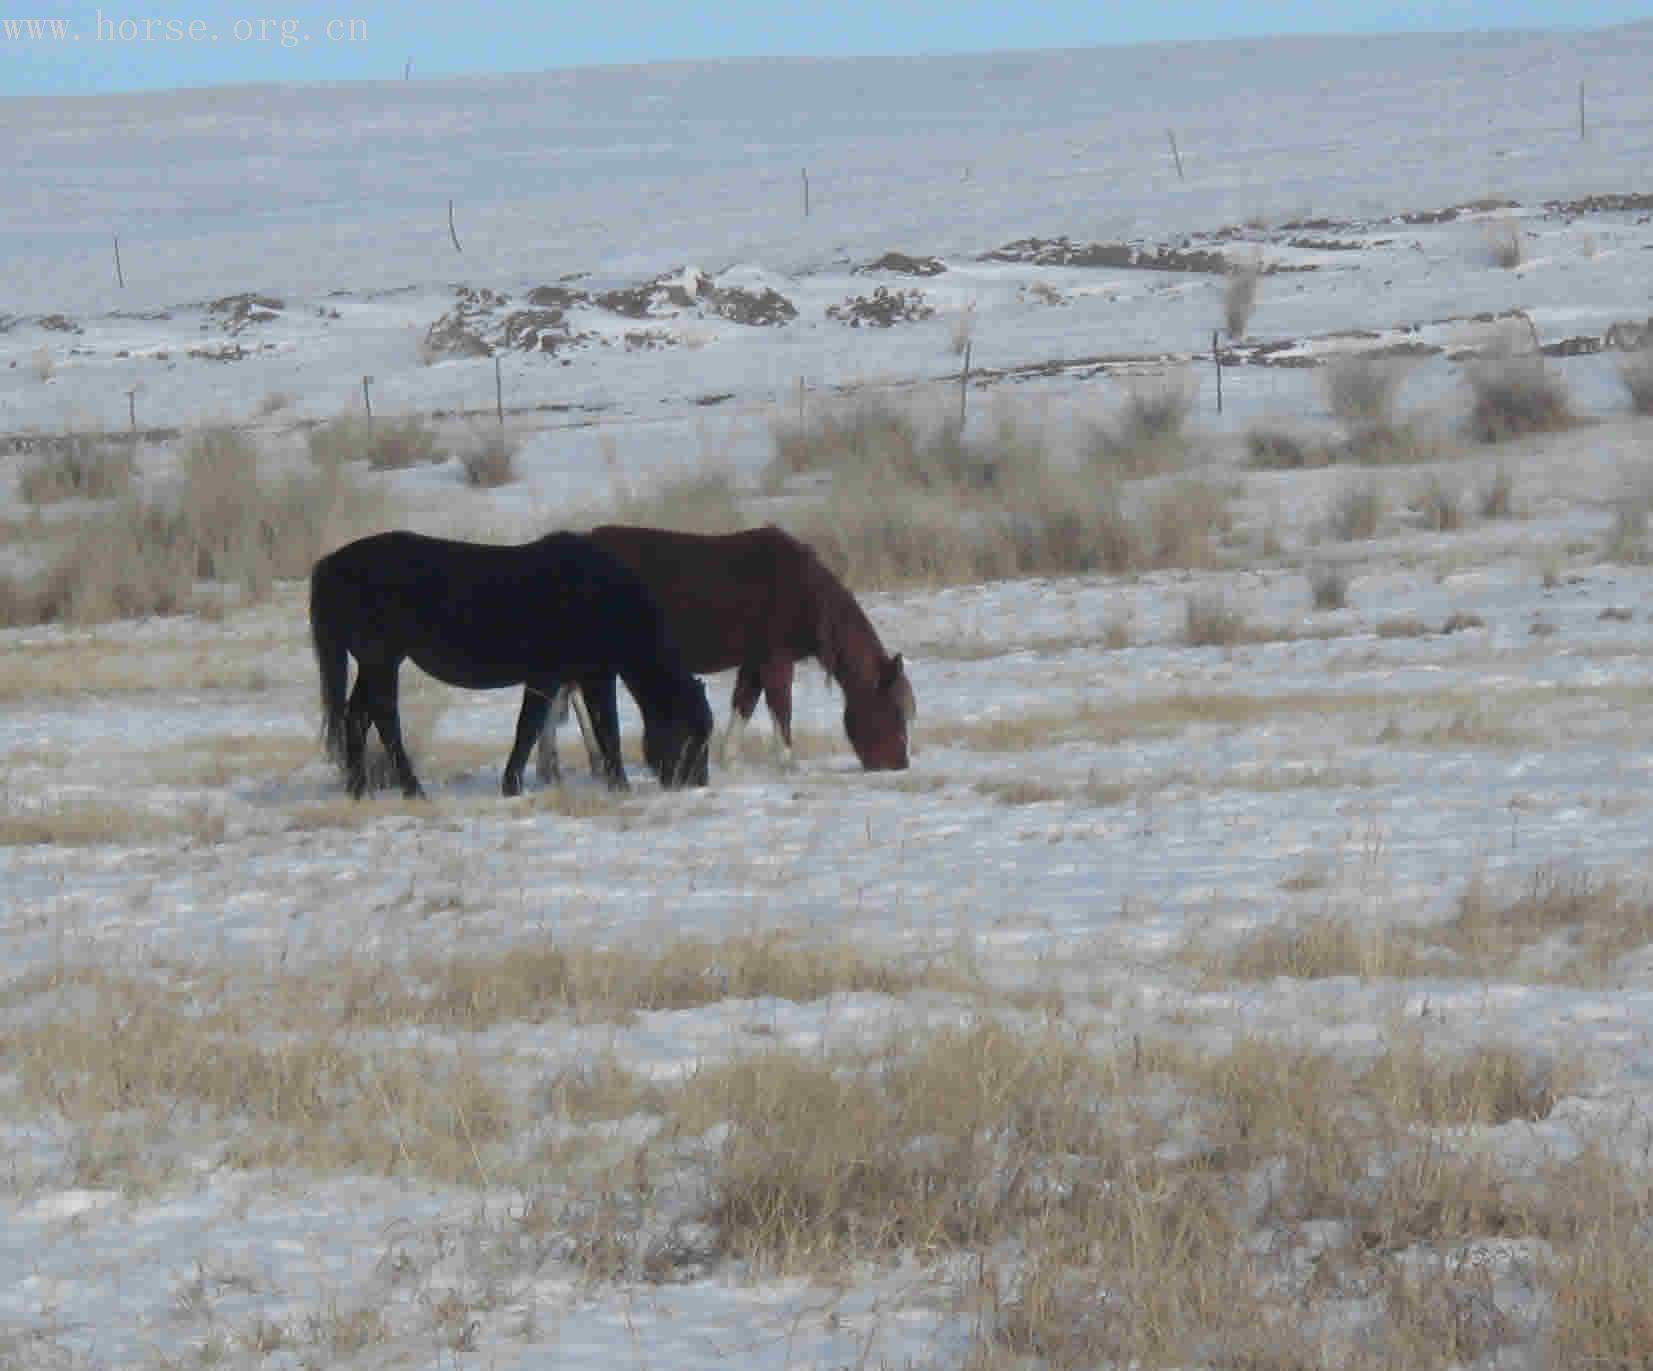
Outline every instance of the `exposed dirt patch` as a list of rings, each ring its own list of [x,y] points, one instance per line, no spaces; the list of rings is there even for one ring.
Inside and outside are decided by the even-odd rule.
[[[741,287],[715,288],[707,299],[706,307],[714,314],[736,323],[751,326],[774,326],[789,322],[797,317],[797,310],[791,301],[771,288],[765,287],[755,291]]]
[[[1065,267],[1089,267],[1150,270],[1221,275],[1229,271],[1228,259],[1220,252],[1144,246],[1120,242],[1077,245],[1065,237],[1050,240],[1035,238],[1018,240],[983,255],[979,260]]]
[[[278,319],[286,303],[279,298],[251,292],[245,292],[214,300],[205,307],[207,314],[218,321],[232,337],[251,325],[266,323]]]
[[[853,274],[866,274],[876,272],[885,272],[920,277],[931,277],[944,273],[948,268],[936,257],[915,258],[899,252],[888,252],[875,261],[854,268]]]
[[[35,321],[39,327],[48,331],[78,334],[84,332],[81,326],[66,316],[56,313],[38,317]]]
[[[1501,198],[1486,198],[1443,209],[1415,211],[1401,214],[1397,218],[1399,222],[1414,225],[1427,225],[1451,222],[1465,215],[1520,208],[1519,202]]]
[[[841,304],[827,307],[827,317],[857,328],[864,323],[872,327],[890,327],[898,323],[915,322],[933,317],[935,310],[926,300],[922,292],[916,289],[905,290],[877,287],[872,296],[852,297]]]
[[[1546,202],[1545,207],[1548,211],[1572,218],[1587,214],[1641,212],[1653,211],[1653,193],[1624,193],[1591,196],[1575,200]]]

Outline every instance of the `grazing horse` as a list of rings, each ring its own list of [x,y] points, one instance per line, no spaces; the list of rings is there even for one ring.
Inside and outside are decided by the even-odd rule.
[[[320,675],[324,739],[329,754],[344,765],[350,793],[359,798],[366,788],[365,741],[369,723],[377,728],[405,795],[423,794],[403,745],[397,706],[398,671],[406,658],[437,679],[467,689],[527,686],[502,784],[505,795],[520,793],[522,770],[554,697],[566,683],[578,683],[592,714],[602,772],[614,787],[627,785],[620,752],[615,681],[622,678],[644,715],[644,758],[666,786],[705,784],[712,717],[702,683],[688,671],[663,615],[638,577],[587,537],[557,532],[523,546],[495,546],[440,539],[403,531],[379,534],[350,543],[317,561],[310,578],[310,624]],[[357,662],[356,684],[346,700],[349,657]]]
[[[731,715],[719,748],[726,752],[734,732],[751,718],[761,691],[784,747],[791,747],[791,692],[795,662],[814,656],[845,693],[844,729],[864,769],[899,770],[908,766],[908,726],[917,709],[900,653],[890,656],[852,594],[820,560],[812,548],[772,525],[725,535],[703,535],[612,524],[591,530],[591,541],[637,573],[660,606],[690,670],[703,674],[737,667]],[[540,740],[539,769],[543,779],[556,775],[554,724]],[[554,705],[553,721],[564,716],[566,695]]]

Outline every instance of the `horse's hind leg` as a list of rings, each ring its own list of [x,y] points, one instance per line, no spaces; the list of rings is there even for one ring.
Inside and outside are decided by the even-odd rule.
[[[731,701],[730,717],[718,741],[717,755],[720,764],[726,764],[738,733],[751,719],[763,688],[762,676],[758,667],[743,663],[739,669]]]
[[[513,743],[502,778],[502,793],[508,797],[519,795],[522,789],[522,774],[529,753],[538,738],[542,748],[540,766],[544,768],[544,741],[547,736],[552,737],[551,756],[553,769],[555,765],[554,730],[546,728],[554,697],[559,700],[563,698],[562,690],[551,692],[530,686],[525,688]]]
[[[590,713],[592,725],[600,755],[601,773],[612,789],[629,789],[629,784],[624,770],[618,721],[617,692],[617,677],[611,676],[586,678],[579,683],[580,692]]]
[[[776,658],[766,663],[760,671],[764,695],[779,742],[779,748],[783,764],[790,766],[793,760],[792,747],[792,690],[794,675],[794,664],[790,659]]]
[[[366,680],[371,674],[373,682],[367,698],[375,726],[394,767],[404,795],[410,798],[422,798],[424,793],[415,775],[403,741],[399,718],[397,682],[400,662],[369,672],[364,670],[361,679]]]
[[[569,696],[587,753],[589,765],[593,776],[602,776],[605,771],[604,756],[591,714],[587,706],[583,690],[574,689]]]
[[[365,759],[366,735],[372,719],[369,697],[368,675],[358,668],[357,680],[349,698],[344,718],[345,764],[347,787],[352,798],[361,799],[366,792],[368,779]]]
[[[558,727],[567,719],[570,693],[575,688],[565,684],[558,689],[548,702],[548,712],[543,730],[539,735],[536,757],[536,771],[542,784],[561,784],[560,764],[556,744],[556,734]],[[524,708],[527,704],[527,696],[525,692]]]

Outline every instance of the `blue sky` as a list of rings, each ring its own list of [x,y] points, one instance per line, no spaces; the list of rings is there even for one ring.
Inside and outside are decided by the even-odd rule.
[[[1646,0],[1450,0],[1410,5],[1384,0],[1176,0],[1156,5],[1110,0],[1019,4],[998,0],[854,0],[790,5],[762,0],[695,6],[676,0],[610,0],[604,4],[494,0],[419,10],[375,0],[108,0],[99,5],[32,0],[0,0],[0,95],[105,92],[254,81],[399,78],[408,62],[419,75],[536,70],[557,67],[727,56],[895,54],[1077,46],[1288,33],[1601,26],[1641,19],[1648,13]],[[28,32],[30,20],[62,24],[62,33]]]

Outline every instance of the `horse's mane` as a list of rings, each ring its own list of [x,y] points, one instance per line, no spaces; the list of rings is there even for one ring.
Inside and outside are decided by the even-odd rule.
[[[817,657],[828,676],[842,688],[876,685],[878,670],[886,655],[875,628],[850,591],[825,564],[812,547],[799,542],[803,560],[802,583],[814,615],[817,643]],[[873,655],[869,661],[863,649],[870,645]]]

